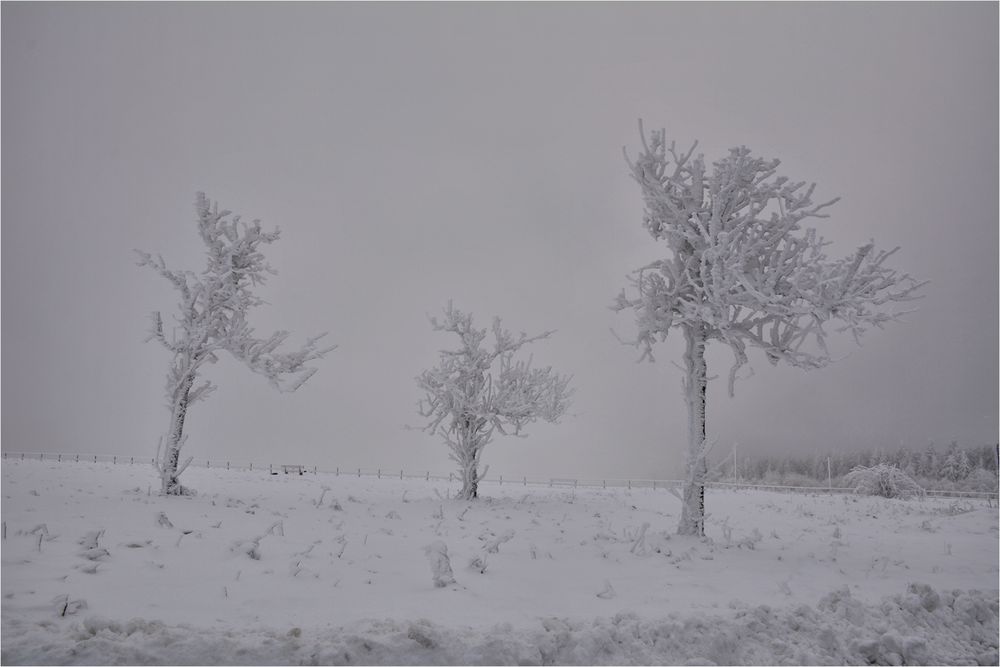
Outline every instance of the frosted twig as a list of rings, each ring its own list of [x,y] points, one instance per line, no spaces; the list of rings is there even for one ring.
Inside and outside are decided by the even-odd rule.
[[[641,527],[639,532],[630,549],[630,553],[636,553],[638,548],[640,554],[645,553],[645,534],[650,525],[648,522],[644,522]]]

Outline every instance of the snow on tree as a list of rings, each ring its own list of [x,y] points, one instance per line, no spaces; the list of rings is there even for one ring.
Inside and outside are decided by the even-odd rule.
[[[707,371],[704,351],[710,340],[727,344],[735,357],[728,379],[731,396],[738,371],[747,361],[747,347],[760,347],[771,364],[782,361],[807,370],[829,364],[825,324],[832,320],[857,339],[871,327],[880,327],[899,316],[891,308],[892,304],[913,299],[922,283],[887,266],[887,260],[899,249],[880,251],[870,242],[842,260],[828,260],[824,250],[828,244],[811,229],[802,229],[801,223],[810,218],[823,218],[837,199],[818,204],[812,201],[814,187],[776,175],[779,161],[754,157],[746,147],[735,148],[708,168],[702,156],[693,157],[696,145],[680,154],[660,130],[648,137],[639,123],[642,150],[634,162],[624,155],[645,202],[644,227],[655,240],[665,242],[671,255],[639,269],[632,279],[636,293],[630,297],[624,289],[615,301],[614,310],[634,309],[638,332],[633,343],[643,351],[641,359],[652,361],[654,344],[665,339],[671,328],[679,328],[685,340],[683,389],[688,413],[687,469],[679,534],[704,534],[704,482],[707,471],[706,408]]]
[[[967,454],[964,449],[959,449],[957,442],[953,440],[946,454],[940,469],[939,475],[953,482],[959,481],[968,477],[972,470]]]
[[[472,315],[458,310],[449,301],[443,322],[431,317],[433,330],[452,333],[460,337],[459,349],[441,351],[438,365],[416,377],[417,384],[427,394],[419,403],[419,414],[429,420],[422,430],[440,435],[450,449],[450,458],[458,464],[462,487],[458,497],[469,500],[478,497],[478,481],[486,475],[486,469],[480,470],[482,452],[495,433],[521,435],[525,426],[540,419],[554,424],[566,413],[572,391],[569,387],[570,377],[558,375],[551,367],[533,368],[531,359],[514,361],[515,353],[527,344],[550,337],[551,331],[530,337],[523,333],[517,336],[502,328],[500,318],[493,318],[493,344],[486,347],[487,330],[474,328]]]
[[[266,338],[256,338],[246,318],[250,310],[264,302],[252,290],[266,282],[267,274],[277,273],[265,262],[261,246],[278,240],[280,231],[264,232],[258,219],[248,224],[210,201],[200,192],[195,195],[199,234],[207,249],[207,265],[201,273],[167,269],[163,258],[138,251],[140,266],[148,266],[168,280],[180,293],[179,311],[175,318],[177,325],[169,336],[165,331],[161,313],[153,312],[149,340],[156,340],[174,355],[167,375],[166,396],[170,415],[169,429],[157,446],[156,467],[162,481],[161,494],[180,495],[187,491],[177,480],[192,459],[180,463],[180,452],[185,443],[184,424],[189,406],[207,397],[216,387],[208,381],[194,386],[204,366],[216,362],[220,352],[227,352],[254,372],[261,374],[278,390],[291,392],[299,388],[317,370],[305,364],[322,357],[335,347],[321,348],[317,344],[324,334],[310,339],[297,351],[283,352],[277,350],[290,334],[281,330]]]
[[[930,442],[923,455],[922,472],[925,477],[934,478],[938,477],[940,470],[940,460],[933,442]]]
[[[890,498],[900,498],[905,499],[914,496],[921,496],[926,492],[911,477],[894,465],[880,463],[870,467],[857,466],[844,477],[844,482],[847,488],[853,488],[858,494]]]

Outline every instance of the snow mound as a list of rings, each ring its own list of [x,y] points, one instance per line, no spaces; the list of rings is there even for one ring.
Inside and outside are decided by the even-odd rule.
[[[906,591],[869,605],[857,599],[845,588],[826,594],[816,607],[801,604],[782,608],[734,604],[727,615],[673,614],[656,620],[627,612],[586,621],[564,618],[540,619],[523,628],[501,623],[490,628],[448,627],[425,620],[365,620],[337,628],[211,630],[138,619],[122,622],[91,616],[78,620],[38,623],[4,619],[2,659],[4,664],[646,664],[998,664],[998,598],[978,591],[938,591],[922,584],[911,584]]]

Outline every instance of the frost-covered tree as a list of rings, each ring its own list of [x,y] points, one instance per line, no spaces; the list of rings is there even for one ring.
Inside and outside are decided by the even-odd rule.
[[[625,154],[632,176],[640,187],[645,206],[644,227],[653,238],[666,244],[669,256],[639,269],[632,278],[635,293],[621,292],[613,308],[634,310],[638,329],[634,344],[643,350],[642,358],[652,361],[654,343],[664,340],[671,329],[679,328],[685,340],[683,389],[688,413],[688,460],[679,533],[701,535],[704,531],[704,481],[706,473],[706,345],[713,340],[729,345],[735,360],[729,374],[730,396],[739,369],[747,362],[748,347],[759,347],[772,364],[781,361],[806,369],[822,367],[831,361],[826,345],[826,324],[831,321],[857,338],[871,327],[879,327],[897,317],[890,305],[913,298],[921,283],[886,266],[895,250],[880,251],[870,242],[845,258],[832,260],[825,255],[826,242],[812,229],[802,229],[803,220],[823,217],[837,199],[817,204],[811,199],[815,188],[777,175],[779,160],[756,158],[746,147],[732,148],[728,155],[708,166],[694,148],[678,154],[661,129],[647,138],[640,121],[642,149],[634,162]]]
[[[494,318],[492,328],[493,342],[486,346],[487,330],[474,328],[472,315],[455,309],[449,301],[443,321],[431,318],[432,329],[455,334],[461,340],[458,349],[441,351],[438,365],[416,377],[418,385],[427,395],[419,403],[419,415],[428,419],[424,429],[427,433],[438,433],[450,449],[450,458],[457,463],[463,485],[458,497],[469,500],[478,497],[478,481],[486,475],[486,469],[480,470],[482,453],[494,433],[520,435],[526,425],[539,419],[555,423],[566,413],[572,391],[569,387],[570,377],[558,375],[550,367],[534,368],[531,359],[514,361],[515,355],[523,346],[551,335],[551,331],[530,337],[523,333],[516,336],[501,327],[500,318]]]
[[[251,371],[262,374],[276,389],[295,392],[317,369],[305,365],[335,348],[318,348],[318,341],[324,334],[308,340],[299,350],[287,352],[277,350],[289,335],[287,331],[279,331],[266,338],[257,338],[247,320],[248,311],[264,302],[252,290],[265,283],[267,275],[276,273],[265,261],[261,247],[279,239],[279,230],[264,232],[258,219],[248,224],[209,201],[203,193],[196,193],[197,230],[206,247],[207,264],[201,273],[168,269],[162,257],[139,252],[139,265],[150,267],[169,281],[180,294],[175,326],[167,334],[160,312],[153,312],[149,340],[156,340],[173,355],[167,377],[166,395],[170,418],[168,431],[160,440],[155,461],[162,483],[161,492],[166,495],[180,495],[186,491],[177,479],[192,459],[180,463],[180,453],[187,437],[183,431],[189,406],[207,397],[215,387],[208,381],[195,385],[203,366],[217,361],[219,353],[226,352],[245,364]]]
[[[923,454],[922,473],[925,477],[932,478],[938,478],[940,471],[940,458],[932,441]]]
[[[969,476],[972,470],[966,451],[959,448],[957,442],[953,440],[946,454],[938,474],[949,481],[956,482]]]

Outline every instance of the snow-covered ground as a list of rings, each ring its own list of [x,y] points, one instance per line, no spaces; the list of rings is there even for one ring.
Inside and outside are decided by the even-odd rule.
[[[787,495],[753,491],[708,491],[708,539],[701,541],[673,536],[680,502],[663,489],[580,489],[485,485],[478,503],[451,499],[459,485],[446,482],[188,469],[183,481],[200,492],[195,497],[158,498],[156,474],[147,466],[27,461],[2,463],[2,663],[168,664],[335,664],[348,663],[703,664],[998,664],[998,517],[994,502],[939,499],[900,501],[848,496]],[[455,583],[437,588],[426,548],[438,540],[446,546]]]

